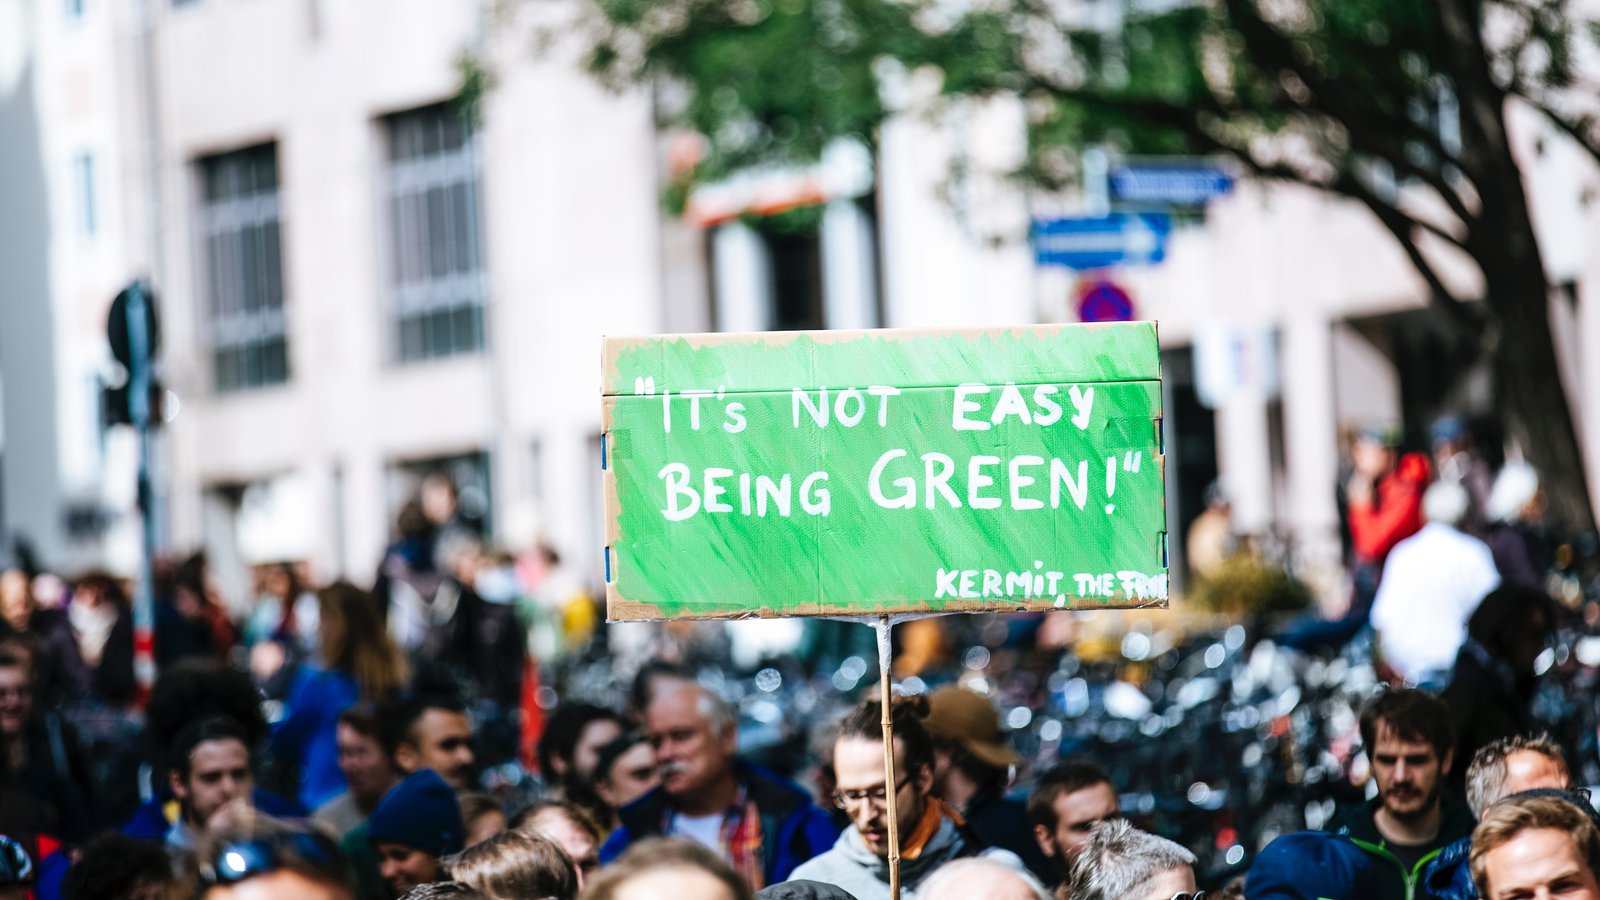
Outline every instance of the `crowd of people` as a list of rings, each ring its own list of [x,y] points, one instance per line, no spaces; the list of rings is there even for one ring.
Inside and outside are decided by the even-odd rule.
[[[365,900],[441,898],[857,898],[971,899],[1194,900],[1207,896],[1195,854],[1122,805],[1114,778],[1094,760],[1071,757],[1034,770],[1015,750],[992,697],[958,684],[891,692],[893,781],[887,778],[882,686],[866,687],[828,730],[805,774],[779,773],[740,753],[740,711],[714,680],[669,660],[616,660],[637,674],[626,696],[595,704],[543,685],[529,649],[531,583],[557,560],[546,552],[532,562],[490,550],[461,520],[448,482],[432,479],[405,509],[371,590],[341,580],[312,591],[295,566],[266,566],[243,616],[221,603],[200,556],[158,571],[155,646],[160,676],[146,695],[136,682],[127,585],[101,572],[62,582],[19,553],[0,578],[0,898],[296,897]],[[1517,462],[1490,476],[1460,431],[1445,423],[1432,458],[1398,453],[1390,436],[1374,430],[1357,439],[1346,486],[1354,599],[1342,616],[1296,622],[1275,639],[1310,654],[1341,645],[1370,625],[1387,687],[1360,712],[1360,741],[1370,769],[1369,802],[1344,812],[1328,831],[1290,833],[1259,849],[1246,870],[1212,897],[1363,899],[1600,898],[1600,829],[1556,742],[1541,737],[1529,707],[1540,655],[1564,610],[1544,590],[1536,476]],[[592,626],[592,603],[543,606],[576,632]],[[99,728],[104,710],[132,711],[133,729]]]

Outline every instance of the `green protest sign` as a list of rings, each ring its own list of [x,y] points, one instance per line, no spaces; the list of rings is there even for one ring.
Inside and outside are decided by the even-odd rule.
[[[1159,352],[1154,322],[984,330],[765,333],[606,339],[603,356],[608,619],[629,620],[1163,606],[1167,591]]]

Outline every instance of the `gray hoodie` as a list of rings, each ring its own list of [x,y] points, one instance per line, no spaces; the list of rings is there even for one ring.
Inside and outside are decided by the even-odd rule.
[[[831,849],[796,868],[790,878],[814,880],[838,886],[860,900],[889,900],[889,876],[887,860],[874,854],[865,844],[857,828],[850,827],[845,829]],[[978,854],[951,818],[945,815],[936,831],[916,859],[900,859],[901,900],[914,900],[914,889],[938,867],[949,861],[967,856],[980,855],[1021,867],[1020,859],[1008,851],[998,850]]]

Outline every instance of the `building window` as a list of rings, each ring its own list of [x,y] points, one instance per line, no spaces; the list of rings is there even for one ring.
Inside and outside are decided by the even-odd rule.
[[[206,333],[209,341],[215,389],[221,393],[281,384],[288,379],[287,327],[284,313],[280,229],[279,184],[275,145],[269,144],[200,160],[203,202],[201,224],[209,319]]]
[[[383,124],[387,142],[386,207],[390,227],[388,273],[394,324],[394,354],[397,361],[406,362],[477,351],[484,346],[485,276],[480,248],[477,200],[477,157],[470,124],[453,106],[439,105],[387,117]]]
[[[97,232],[97,199],[95,187],[95,168],[93,155],[87,152],[78,154],[73,161],[73,178],[76,194],[76,216],[80,235],[85,238],[93,238]]]

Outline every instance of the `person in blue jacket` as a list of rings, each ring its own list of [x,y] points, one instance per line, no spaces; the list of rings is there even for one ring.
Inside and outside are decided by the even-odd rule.
[[[634,844],[652,837],[675,837],[694,841],[716,852],[756,889],[786,880],[796,867],[832,846],[840,831],[831,816],[813,803],[807,791],[773,773],[736,759],[737,718],[727,702],[697,683],[677,684],[658,693],[647,709],[648,732],[656,749],[662,784],[620,811],[621,824],[601,848],[602,865],[616,859]]]
[[[338,765],[337,729],[339,716],[358,701],[382,702],[397,694],[406,681],[406,661],[384,627],[372,596],[347,581],[339,581],[319,591],[320,639],[320,665],[304,665],[295,676],[286,703],[286,714],[272,730],[272,746],[277,760],[300,771],[297,799],[306,809],[315,809],[345,789],[345,778]]]

